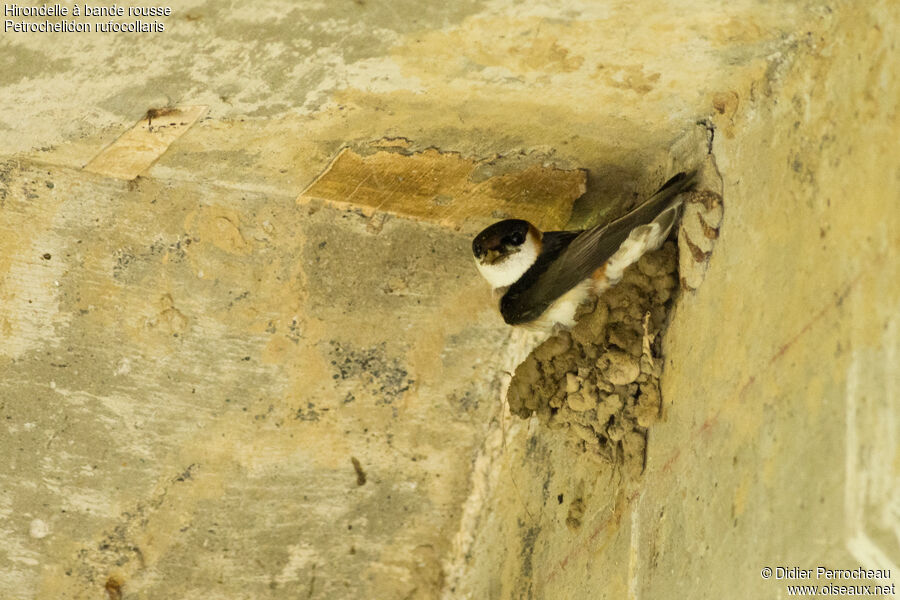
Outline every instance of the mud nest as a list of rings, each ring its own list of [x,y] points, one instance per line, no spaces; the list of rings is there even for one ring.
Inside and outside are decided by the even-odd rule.
[[[648,428],[660,417],[662,408],[659,381],[662,364],[660,349],[659,333],[665,322],[669,305],[678,287],[677,251],[674,243],[668,241],[658,250],[647,254],[626,271],[621,282],[581,309],[578,322],[572,330],[555,335],[536,348],[516,370],[509,389],[508,400],[511,413],[529,419],[533,413],[550,428],[568,430],[575,448],[615,463],[624,463],[629,470],[639,474],[643,469]]]

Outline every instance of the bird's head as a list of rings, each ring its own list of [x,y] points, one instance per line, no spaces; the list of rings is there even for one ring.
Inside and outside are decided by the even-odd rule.
[[[478,270],[493,288],[507,287],[516,282],[536,261],[541,249],[541,232],[527,221],[516,219],[509,219],[491,225],[476,236],[472,244],[472,248]]]

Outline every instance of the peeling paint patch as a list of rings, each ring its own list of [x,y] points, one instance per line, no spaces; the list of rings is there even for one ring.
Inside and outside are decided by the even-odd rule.
[[[107,176],[128,180],[133,179],[150,167],[154,162],[206,112],[207,106],[189,106],[148,110],[144,118],[96,156],[85,166],[85,170]]]
[[[245,255],[251,253],[253,249],[253,242],[247,239],[241,230],[242,226],[240,216],[236,211],[220,206],[205,206],[189,213],[185,219],[185,228],[198,238],[194,241],[211,244],[220,250],[233,255]]]
[[[549,166],[533,165],[518,171],[490,177],[477,182],[477,174],[489,161],[463,157],[457,153],[429,149],[418,153],[408,154],[380,151],[368,156],[363,156],[348,148],[344,148],[321,175],[299,195],[298,202],[304,203],[314,200],[322,200],[343,208],[359,208],[368,214],[380,211],[457,226],[472,218],[494,219],[512,216],[529,220],[544,229],[561,229],[569,219],[574,201],[586,191],[586,172],[580,169],[566,170]]]
[[[281,585],[293,581],[298,581],[301,573],[316,558],[317,554],[316,550],[305,543],[289,546],[288,550],[289,554],[287,562],[280,573],[274,580]]]

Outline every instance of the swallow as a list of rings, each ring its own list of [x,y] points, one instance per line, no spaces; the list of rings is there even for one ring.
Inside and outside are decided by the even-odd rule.
[[[478,270],[499,297],[499,310],[506,323],[546,332],[574,327],[576,310],[592,296],[597,296],[620,281],[626,268],[637,261],[644,253],[657,249],[667,237],[678,218],[682,202],[679,195],[694,184],[696,172],[682,173],[671,178],[650,198],[622,217],[609,223],[578,231],[541,231],[526,220],[508,219],[489,226],[473,239],[472,250]]]

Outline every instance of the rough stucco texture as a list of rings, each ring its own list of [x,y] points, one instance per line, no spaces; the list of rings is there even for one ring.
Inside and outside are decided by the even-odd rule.
[[[162,34],[4,34],[0,41],[0,542],[0,598],[663,598],[782,597],[784,583],[760,578],[762,566],[898,567],[900,277],[897,41],[900,21],[891,2],[578,2],[395,2],[299,3],[179,1]],[[647,435],[644,473],[597,461],[536,419],[514,419],[500,400],[525,343],[502,324],[468,256],[470,235],[492,219],[521,209],[546,223],[578,226],[617,215],[676,171],[707,159],[719,167],[725,211],[702,286],[678,294],[662,334],[661,412]],[[452,177],[435,177],[438,165],[452,165]]]
[[[647,467],[640,481],[627,481],[621,471],[599,472],[588,461],[577,462],[555,434],[530,426],[505,437],[502,469],[481,479],[492,491],[468,563],[477,573],[462,576],[455,590],[468,597],[601,598],[660,598],[787,597],[784,581],[764,580],[759,573],[766,566],[890,568],[897,585],[898,545],[898,362],[900,289],[897,133],[900,84],[890,65],[899,23],[887,3],[862,12],[833,6],[808,24],[809,31],[785,55],[774,57],[766,75],[734,90],[741,103],[734,114],[714,117],[718,128],[713,147],[724,182],[725,215],[703,286],[678,301],[664,340],[663,419],[649,431]],[[499,554],[506,557],[491,572],[473,568]],[[564,526],[575,510],[582,524],[575,536]]]

